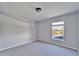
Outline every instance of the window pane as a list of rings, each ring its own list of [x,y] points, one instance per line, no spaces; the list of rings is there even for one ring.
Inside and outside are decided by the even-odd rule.
[[[64,22],[62,21],[60,22],[56,22],[52,23],[52,38],[53,40],[57,40],[64,41]]]

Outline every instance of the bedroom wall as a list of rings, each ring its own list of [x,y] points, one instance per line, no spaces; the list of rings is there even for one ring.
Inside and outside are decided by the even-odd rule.
[[[78,27],[77,29],[78,33],[77,31],[78,37],[77,45],[78,47],[78,57],[79,55],[79,11],[77,12],[78,14],[77,20],[78,18],[77,23],[77,27]]]
[[[73,49],[77,50],[77,40],[78,42],[77,38],[78,40],[77,35],[77,13],[75,12],[76,13],[66,14],[68,15],[63,15],[52,18],[42,21],[39,22],[38,26],[38,30],[37,35],[38,33],[37,39],[43,41],[54,44],[61,46],[62,46]],[[52,27],[51,29],[51,23],[54,22],[58,22],[59,21],[64,21],[65,22],[64,27],[65,27],[64,34],[64,41],[60,41],[52,40],[51,37],[52,39],[51,35],[51,31]]]
[[[19,21],[19,19],[16,19],[9,16],[5,14],[0,13],[0,51],[10,48],[15,47],[19,45],[21,45],[35,40],[35,21],[30,20],[26,19],[26,22]]]

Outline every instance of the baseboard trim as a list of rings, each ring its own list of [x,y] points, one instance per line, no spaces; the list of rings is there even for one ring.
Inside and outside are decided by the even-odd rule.
[[[39,41],[50,44],[62,47],[69,49],[76,51],[78,51],[78,50],[74,48],[75,49],[67,47],[58,45],[59,44],[50,43],[45,41],[39,40],[35,40],[38,41]]]
[[[25,44],[27,44],[36,40],[32,40],[30,41],[26,41],[26,42],[15,45],[5,48],[1,49],[0,52],[10,49],[21,46]]]

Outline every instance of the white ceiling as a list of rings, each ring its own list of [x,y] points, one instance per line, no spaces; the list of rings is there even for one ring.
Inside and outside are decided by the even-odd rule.
[[[60,15],[69,13],[77,11],[79,8],[79,3],[77,2],[15,2],[17,3],[13,2],[15,3],[11,2],[12,3],[8,2],[2,3],[1,1],[0,6],[0,11],[2,11],[10,15],[14,16],[18,18],[22,18],[27,19],[35,20],[39,21],[42,20],[56,16],[59,16]],[[42,11],[38,13],[35,11],[36,6],[37,7],[41,7],[42,9]]]

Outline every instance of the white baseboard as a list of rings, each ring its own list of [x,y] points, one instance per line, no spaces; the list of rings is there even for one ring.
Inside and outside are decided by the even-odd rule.
[[[31,41],[27,41],[16,45],[10,46],[6,48],[0,49],[0,51],[2,51],[13,48],[26,44],[32,42],[36,40],[29,40]]]

